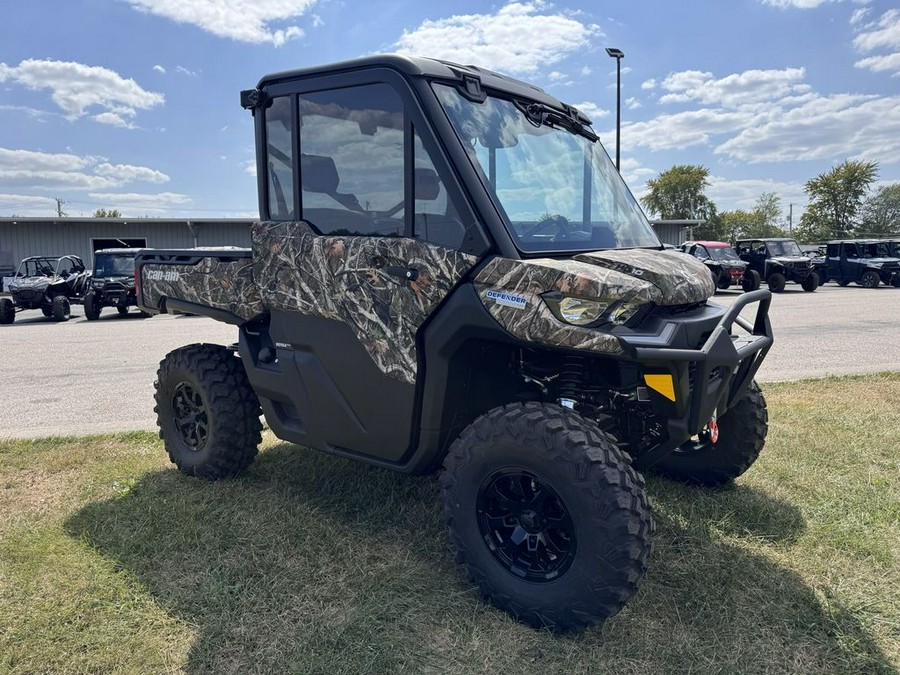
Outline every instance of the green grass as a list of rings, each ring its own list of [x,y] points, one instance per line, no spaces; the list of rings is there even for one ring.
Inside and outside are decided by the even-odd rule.
[[[0,672],[189,673],[641,673],[897,673],[900,658],[900,374],[766,386],[771,422],[768,445],[758,463],[733,488],[707,491],[658,480],[649,481],[658,527],[650,571],[635,599],[604,627],[569,638],[531,630],[481,602],[456,565],[442,526],[435,477],[412,478],[300,449],[267,437],[263,453],[244,478],[211,484],[182,477],[169,466],[153,434],[0,442]]]

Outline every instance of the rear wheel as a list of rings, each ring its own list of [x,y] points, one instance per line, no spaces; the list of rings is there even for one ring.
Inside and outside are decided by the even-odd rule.
[[[838,281],[839,286],[844,287],[848,286],[849,285],[849,281],[841,280]]]
[[[241,361],[231,350],[218,345],[194,344],[171,351],[160,364],[155,390],[157,421],[166,450],[171,460],[182,473],[211,480],[239,475],[254,461],[261,438],[260,407],[257,396],[250,385]]]
[[[801,285],[804,291],[809,292],[814,292],[820,286],[818,274],[815,272],[811,272],[802,280]]]
[[[117,311],[120,316],[125,316],[128,312],[128,308],[125,306],[117,306]]]
[[[83,304],[86,319],[91,321],[99,319],[102,309],[99,299],[93,292],[89,292],[84,298]]]
[[[719,437],[714,445],[708,432],[703,432],[671,453],[653,467],[653,471],[677,480],[711,486],[721,485],[730,482],[745,472],[757,459],[765,443],[768,421],[766,403],[761,391],[754,380],[743,396],[718,421]]]
[[[766,281],[770,291],[777,293],[784,292],[786,281],[785,275],[779,272],[773,272],[768,276]]]
[[[746,292],[751,292],[759,289],[761,284],[761,278],[759,274],[756,270],[746,270],[741,281],[742,289]]]
[[[71,315],[70,310],[70,304],[68,299],[62,295],[53,297],[52,306],[52,317],[55,321],[60,322],[68,321]]]
[[[900,277],[896,277],[891,281],[891,285],[896,288],[900,288]]]
[[[462,563],[485,599],[534,627],[565,631],[577,631],[602,622],[619,611],[634,594],[648,566],[654,525],[641,476],[632,468],[626,454],[594,424],[559,406],[528,402],[501,406],[476,419],[450,447],[440,480],[445,519]]]
[[[879,274],[873,270],[866,270],[860,279],[859,285],[866,288],[877,288],[881,280]]]
[[[52,308],[53,307],[41,305],[40,310],[44,317],[50,318],[52,316],[53,312]]]
[[[0,324],[12,324],[15,319],[15,308],[13,302],[8,298],[0,298]]]

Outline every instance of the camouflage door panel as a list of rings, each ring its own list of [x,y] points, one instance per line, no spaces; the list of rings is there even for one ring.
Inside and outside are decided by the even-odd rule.
[[[192,265],[184,265],[171,263],[161,264],[148,263],[141,267],[141,288],[145,303],[150,307],[159,307],[162,299],[167,297],[227,311],[245,320],[250,320],[265,313],[266,309],[254,280],[252,263],[249,259],[221,260],[211,255]]]
[[[341,321],[349,325],[381,371],[393,378],[410,383],[415,383],[417,368],[415,334],[431,313],[478,260],[473,256],[408,238],[343,236],[318,236],[303,222],[259,222],[252,230],[256,278],[268,309],[307,314]],[[415,269],[419,276],[413,280],[403,279],[387,271]]]

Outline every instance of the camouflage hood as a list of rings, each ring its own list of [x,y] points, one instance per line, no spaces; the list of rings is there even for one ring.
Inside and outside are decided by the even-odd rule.
[[[627,313],[647,305],[682,305],[706,301],[715,291],[712,277],[704,264],[695,258],[676,252],[634,249],[596,252],[578,255],[569,260],[541,259],[529,260],[493,259],[477,274],[475,288],[490,313],[510,333],[524,340],[556,346],[610,353],[621,353],[621,346],[617,338],[602,330],[565,324],[555,317],[541,297],[550,291],[598,301]]]
[[[651,284],[654,288],[649,290],[650,300],[658,305],[673,305],[690,304],[704,301],[714,294],[715,289],[705,265],[697,259],[679,252],[633,249],[592,252],[575,256],[574,260],[599,266]]]

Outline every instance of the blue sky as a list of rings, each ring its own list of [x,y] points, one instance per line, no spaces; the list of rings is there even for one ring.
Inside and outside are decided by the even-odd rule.
[[[623,50],[622,172],[636,194],[643,194],[646,181],[674,164],[702,164],[711,170],[710,196],[721,210],[751,207],[760,193],[774,191],[794,207],[795,223],[805,203],[804,182],[848,157],[878,161],[881,183],[900,182],[900,8],[886,0],[735,0],[695,3],[666,0],[576,0],[511,2],[404,0],[69,0],[64,3],[34,0],[5,6],[0,61],[0,216],[55,215],[57,196],[70,216],[89,215],[97,208],[118,208],[125,216],[244,217],[257,214],[251,116],[239,107],[239,90],[254,86],[262,74],[382,52],[405,52],[476,64],[529,80],[588,113],[611,155],[615,153],[615,63],[603,50],[610,45]]]

